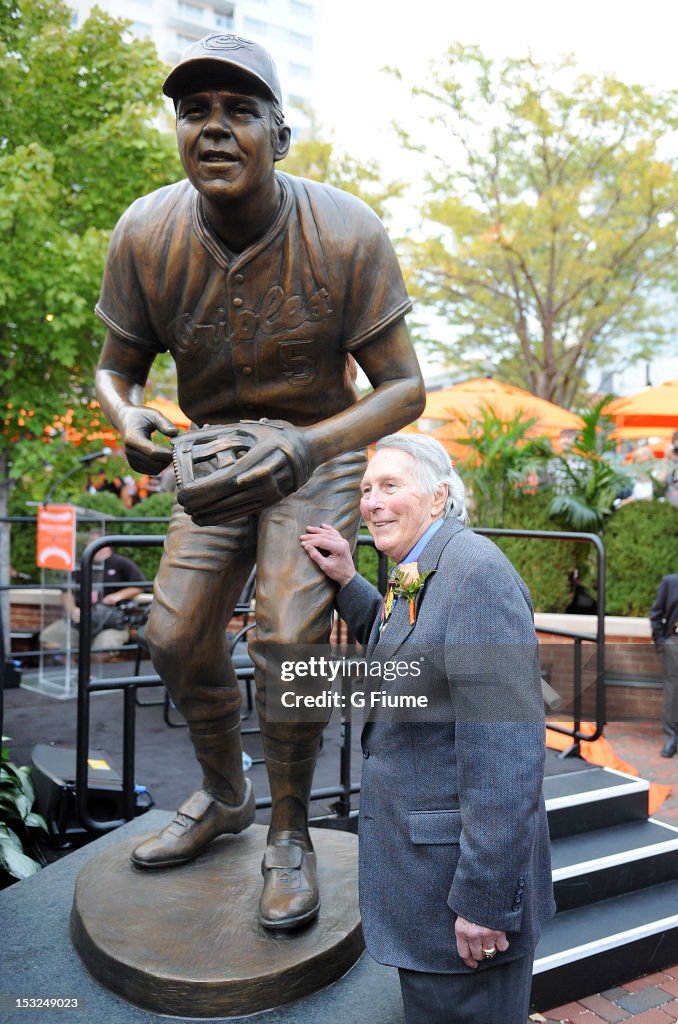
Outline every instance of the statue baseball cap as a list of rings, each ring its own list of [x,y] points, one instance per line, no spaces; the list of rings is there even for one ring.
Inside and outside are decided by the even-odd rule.
[[[169,74],[163,85],[163,93],[175,100],[181,96],[198,71],[209,68],[214,72],[225,71],[229,68],[255,80],[265,93],[282,108],[282,95],[276,67],[271,56],[265,48],[256,42],[233,34],[212,33],[195,43],[185,50],[180,61]]]

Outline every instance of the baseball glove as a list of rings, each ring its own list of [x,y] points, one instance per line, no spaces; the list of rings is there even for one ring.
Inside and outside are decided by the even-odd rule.
[[[205,427],[187,432],[172,440],[172,458],[177,484],[177,499],[198,526],[220,524],[265,509],[295,491],[307,481],[313,470],[310,452],[302,431],[286,421],[262,419],[258,421],[242,421],[238,424]]]

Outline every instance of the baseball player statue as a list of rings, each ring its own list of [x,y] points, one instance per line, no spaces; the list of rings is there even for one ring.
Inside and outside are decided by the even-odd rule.
[[[111,240],[97,313],[108,329],[97,372],[97,393],[103,409],[121,433],[131,467],[155,475],[171,461],[167,448],[151,439],[155,431],[173,438],[178,488],[146,633],[154,665],[186,721],[203,774],[202,788],[183,803],[172,823],[135,849],[131,860],[140,870],[167,867],[192,861],[216,836],[245,830],[256,816],[251,781],[243,776],[240,731],[240,692],[228,654],[225,632],[241,590],[257,561],[256,630],[249,644],[256,671],[257,704],[272,801],[258,920],[269,929],[291,929],[315,919],[320,903],[314,854],[308,827],[308,802],[323,722],[272,722],[265,706],[266,649],[288,643],[327,644],[335,587],[300,550],[298,539],[309,523],[330,523],[354,544],[359,524],[358,494],[367,443],[416,419],[424,405],[423,384],[403,316],[411,309],[395,255],[380,221],[364,203],[343,191],[275,171],[290,145],[276,69],[267,50],[252,40],[216,33],[189,47],[162,87],[175,103],[178,147],[187,178],[137,200],[120,219]],[[179,402],[195,428],[180,436],[163,414],[143,406],[143,389],[155,355],[169,350],[176,364]],[[351,359],[361,366],[374,390],[358,401]]]

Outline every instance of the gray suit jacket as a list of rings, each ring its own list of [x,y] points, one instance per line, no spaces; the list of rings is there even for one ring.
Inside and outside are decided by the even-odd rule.
[[[377,676],[379,688],[388,692],[429,694],[430,707],[407,722],[379,708],[363,730],[363,768],[360,810],[360,904],[367,949],[378,962],[417,971],[460,973],[469,971],[456,951],[454,924],[457,914],[478,924],[508,932],[509,951],[480,965],[482,970],[533,951],[543,925],[554,913],[548,830],[542,792],[545,745],[543,702],[531,604],[525,585],[499,548],[453,519],[447,519],[425,548],[419,560],[419,571],[434,570],[419,594],[415,625],[409,623],[407,601],[400,598],[380,637],[378,625],[382,599],[377,590],[358,575],[338,593],[337,608],[366,650],[368,662],[416,664],[411,677],[390,683]]]

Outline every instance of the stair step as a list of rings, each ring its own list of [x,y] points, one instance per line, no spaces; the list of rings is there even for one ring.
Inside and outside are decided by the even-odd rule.
[[[556,915],[544,931],[536,952],[534,974],[613,948],[641,937],[678,927],[678,879],[663,884]]]
[[[557,914],[544,931],[536,951],[533,984],[533,1003],[539,1008],[546,1008],[596,993],[645,973],[657,971],[675,962],[678,957],[678,879]]]
[[[543,789],[548,816],[551,838],[555,839],[624,823],[647,819],[649,782],[611,768],[593,767],[586,770],[545,777]]]
[[[554,840],[551,848],[555,898],[559,911],[565,911],[597,901],[610,898],[678,878],[678,828],[652,819],[609,827],[593,832],[583,833]]]

